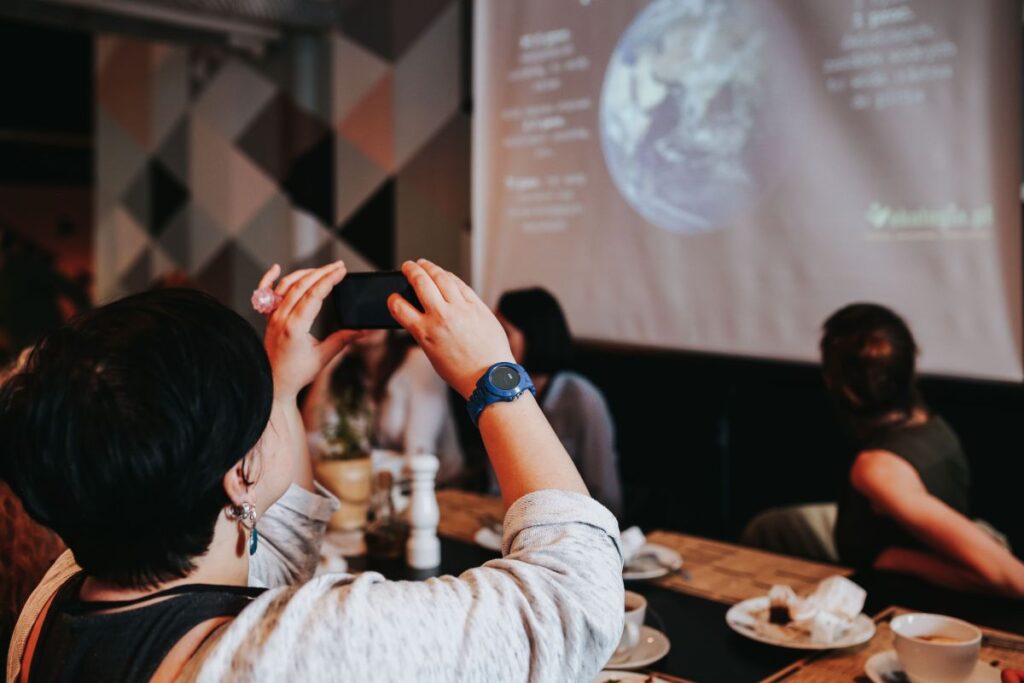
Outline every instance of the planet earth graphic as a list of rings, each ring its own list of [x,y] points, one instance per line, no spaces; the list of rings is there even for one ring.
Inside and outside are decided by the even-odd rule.
[[[754,186],[749,157],[761,96],[761,57],[765,39],[747,0],[655,0],[638,14],[621,37],[609,61],[603,82],[599,116],[601,141],[606,163],[616,185],[631,207],[653,225],[674,233],[703,233],[721,228]]]

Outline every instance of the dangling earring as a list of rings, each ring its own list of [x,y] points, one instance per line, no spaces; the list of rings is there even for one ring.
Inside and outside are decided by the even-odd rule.
[[[258,541],[258,532],[256,526],[256,510],[254,505],[249,502],[244,502],[237,506],[233,505],[227,507],[225,510],[226,517],[231,521],[236,521],[249,533],[249,552],[250,556],[256,552]]]

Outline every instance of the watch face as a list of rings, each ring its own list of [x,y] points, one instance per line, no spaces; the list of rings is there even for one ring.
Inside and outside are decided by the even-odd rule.
[[[519,385],[520,379],[520,373],[511,367],[505,366],[501,366],[494,369],[491,373],[489,378],[491,383],[498,389],[506,391],[514,389]]]

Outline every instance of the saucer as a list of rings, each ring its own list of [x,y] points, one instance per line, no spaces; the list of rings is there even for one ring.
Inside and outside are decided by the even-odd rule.
[[[623,567],[623,580],[647,580],[661,577],[679,569],[683,566],[683,560],[678,552],[666,546],[652,543],[645,543],[636,552],[634,556],[653,555],[655,559],[632,560]]]
[[[873,683],[905,683],[909,681],[904,672],[895,650],[888,650],[874,655],[868,659],[865,665],[865,673]],[[1000,672],[995,668],[979,660],[972,674],[964,683],[1000,683]]]
[[[611,669],[634,669],[647,666],[663,658],[670,651],[670,641],[664,634],[653,628],[642,625],[639,643],[632,649],[626,652],[614,655],[605,666]]]

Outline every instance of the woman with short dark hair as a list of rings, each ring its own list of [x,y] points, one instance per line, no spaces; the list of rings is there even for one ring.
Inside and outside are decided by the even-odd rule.
[[[44,339],[21,372],[0,389],[0,450],[4,475],[33,517],[55,529],[69,546],[30,596],[15,629],[7,665],[7,682],[128,680],[149,681],[416,680],[589,680],[609,657],[621,635],[623,591],[617,525],[612,515],[593,500],[531,395],[481,406],[478,424],[509,509],[504,522],[503,558],[455,577],[419,582],[388,582],[376,573],[313,576],[326,522],[338,502],[313,483],[296,394],[358,334],[343,330],[319,342],[309,332],[324,299],[346,273],[341,262],[287,275],[276,286],[279,302],[269,315],[263,346],[244,319],[197,291],[150,291],[94,310]],[[421,312],[396,294],[388,302],[393,316],[412,334],[441,376],[466,399],[492,370],[512,362],[506,336],[490,311],[462,281],[423,260],[402,267],[424,307]],[[269,288],[280,273],[275,266],[260,283],[260,303],[277,300]]]
[[[538,287],[511,291],[502,295],[497,306],[497,316],[508,336],[513,355],[530,373],[537,388],[538,398],[545,415],[579,470],[591,494],[620,518],[622,514],[622,490],[615,447],[614,423],[604,397],[598,388],[583,376],[568,369],[571,359],[572,339],[564,313],[556,298],[545,289]]]

